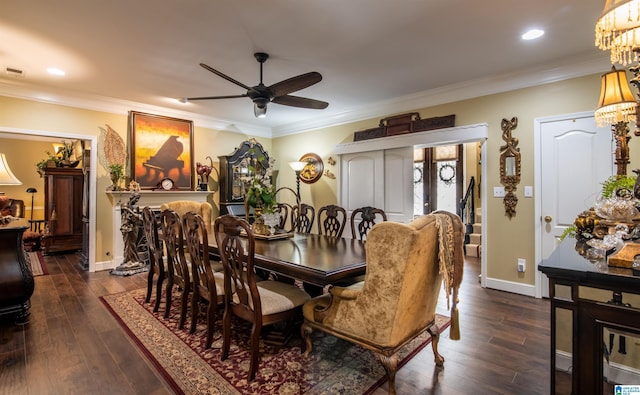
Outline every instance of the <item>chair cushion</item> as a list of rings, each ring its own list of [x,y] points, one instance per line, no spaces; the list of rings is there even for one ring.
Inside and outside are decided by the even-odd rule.
[[[263,315],[269,315],[289,310],[295,308],[304,304],[310,297],[305,291],[294,285],[284,283],[277,281],[262,281],[257,284],[260,295],[262,311]]]

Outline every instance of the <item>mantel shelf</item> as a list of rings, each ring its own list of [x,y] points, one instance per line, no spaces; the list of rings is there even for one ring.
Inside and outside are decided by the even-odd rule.
[[[214,192],[212,191],[198,191],[176,190],[169,191],[159,190],[139,190],[140,198],[138,205],[140,207],[149,206],[153,208],[157,208],[163,203],[170,201],[181,200],[190,200],[202,202],[207,201],[208,196]],[[110,198],[112,205],[119,205],[120,203],[127,202],[130,196],[133,191],[106,191],[106,193]]]

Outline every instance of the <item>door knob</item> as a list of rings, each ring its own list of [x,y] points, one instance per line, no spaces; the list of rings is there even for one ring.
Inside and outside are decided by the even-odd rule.
[[[552,217],[547,215],[547,216],[544,217],[545,222],[550,223],[552,221]]]

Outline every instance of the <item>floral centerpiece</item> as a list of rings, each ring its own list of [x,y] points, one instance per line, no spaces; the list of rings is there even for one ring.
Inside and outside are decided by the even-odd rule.
[[[268,167],[262,171],[256,167],[257,160],[251,154],[250,157],[244,159],[243,167],[248,168],[248,175],[240,178],[244,185],[245,191],[245,202],[246,206],[253,207],[255,212],[255,220],[253,226],[254,233],[261,235],[272,235],[275,229],[275,225],[279,223],[279,215],[274,213],[275,208],[277,204],[275,196],[276,194],[276,189],[272,182],[274,159],[270,157]]]
[[[269,162],[269,166],[263,173],[257,172],[253,164],[248,164],[249,175],[241,178],[244,183],[246,193],[245,197],[248,205],[251,207],[260,209],[266,213],[273,212],[274,207],[277,203],[275,199],[275,187],[272,183],[273,165],[274,160],[270,157]]]

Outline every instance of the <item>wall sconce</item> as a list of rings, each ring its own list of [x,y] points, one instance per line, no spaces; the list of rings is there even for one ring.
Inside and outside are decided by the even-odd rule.
[[[614,138],[616,142],[615,161],[617,168],[617,175],[627,175],[627,166],[630,162],[628,141],[630,140],[628,123],[636,119],[637,104],[632,93],[627,79],[625,70],[616,70],[614,65],[611,71],[601,76],[601,87],[599,104],[594,116],[598,126],[612,125],[612,130]]]

